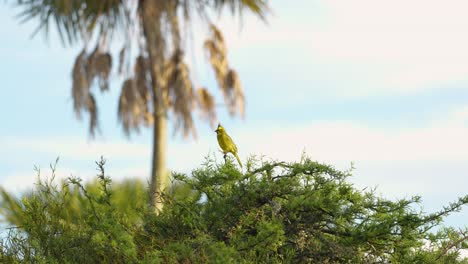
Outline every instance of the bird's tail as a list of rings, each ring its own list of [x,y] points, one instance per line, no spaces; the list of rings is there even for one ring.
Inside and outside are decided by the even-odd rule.
[[[234,153],[234,155],[236,158],[241,168],[243,167],[240,159],[237,153]]]

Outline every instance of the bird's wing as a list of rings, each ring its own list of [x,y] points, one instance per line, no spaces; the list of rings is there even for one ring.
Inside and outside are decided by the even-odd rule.
[[[230,144],[229,144],[231,147],[233,152],[236,153],[237,153],[237,147],[236,145],[230,136],[226,134],[228,140]]]

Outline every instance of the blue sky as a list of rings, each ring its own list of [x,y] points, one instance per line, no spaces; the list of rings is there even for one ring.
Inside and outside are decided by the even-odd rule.
[[[222,108],[218,118],[238,144],[241,158],[245,160],[249,155],[264,155],[270,159],[298,160],[303,150],[314,159],[332,164],[345,170],[353,161],[356,168],[352,181],[359,187],[376,186],[379,193],[391,198],[422,195],[424,210],[433,211],[467,193],[468,179],[468,32],[467,2],[462,0],[448,2],[415,0],[410,2],[402,0],[385,1],[365,0],[344,1],[332,0],[300,0],[289,6],[285,1],[272,1],[273,12],[267,25],[248,15],[243,25],[226,19],[219,22],[228,43],[230,63],[240,72],[247,100],[246,119],[230,119]],[[19,191],[32,186],[36,177],[32,166],[37,165],[47,174],[48,164],[60,156],[58,177],[66,177],[72,174],[87,179],[95,175],[94,161],[102,154],[108,159],[108,172],[115,179],[130,177],[147,178],[149,170],[151,130],[127,139],[117,121],[116,114],[120,77],[114,73],[110,92],[98,97],[102,133],[94,140],[89,139],[86,122],[76,121],[72,108],[70,76],[73,60],[81,47],[63,48],[54,34],[47,42],[40,34],[31,40],[34,23],[20,25],[14,16],[18,11],[6,5],[0,5],[0,70],[2,74],[0,108],[0,185]],[[189,171],[202,163],[206,155],[213,153],[220,158],[213,128],[197,120],[198,138],[185,140],[178,135],[171,137],[168,146],[168,164],[171,170]],[[193,46],[196,55],[194,79],[198,83],[216,89],[212,74],[196,42]],[[468,218],[468,207],[463,212],[448,218],[447,225],[463,226]]]

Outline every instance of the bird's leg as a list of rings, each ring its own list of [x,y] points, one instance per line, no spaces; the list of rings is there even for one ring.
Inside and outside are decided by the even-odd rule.
[[[227,161],[227,153],[224,153],[223,158],[224,156],[225,164]]]

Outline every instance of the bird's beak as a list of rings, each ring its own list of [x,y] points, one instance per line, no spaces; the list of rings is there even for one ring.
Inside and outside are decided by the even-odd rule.
[[[214,132],[218,133],[218,129],[217,128]]]

